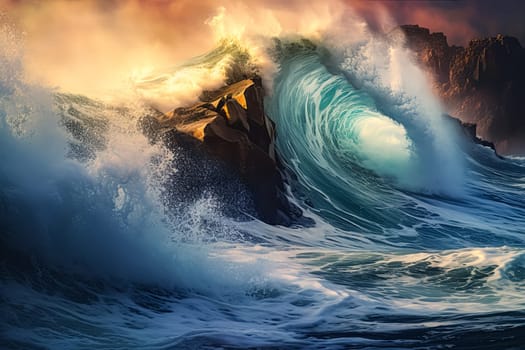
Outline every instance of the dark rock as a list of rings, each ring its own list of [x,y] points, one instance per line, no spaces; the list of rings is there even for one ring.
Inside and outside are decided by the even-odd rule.
[[[443,117],[454,125],[466,139],[474,143],[490,148],[495,152],[496,156],[501,157],[498,153],[495,147],[494,143],[484,140],[477,136],[477,125],[474,123],[463,122],[459,119],[454,117],[447,114],[443,114]]]
[[[449,113],[456,115],[463,121],[477,124],[477,132],[481,137],[494,143],[499,152],[506,154],[525,154],[525,83],[525,50],[516,38],[499,35],[495,37],[471,41],[466,48],[449,46],[444,35],[440,33],[432,33],[427,29],[413,24],[399,27],[405,36],[407,46],[413,50],[417,59],[432,75],[436,84],[436,89],[444,102]]]
[[[144,132],[154,139],[163,138],[166,144],[180,144],[172,140],[179,138],[182,133],[199,142],[207,153],[227,164],[238,173],[253,195],[253,200],[258,217],[268,223],[290,225],[302,215],[299,209],[292,205],[283,194],[284,189],[283,180],[278,167],[275,151],[275,133],[274,123],[265,115],[263,102],[264,92],[260,80],[255,78],[243,80],[216,91],[208,91],[201,96],[202,102],[190,107],[176,109],[170,112],[147,117],[143,123]]]
[[[454,46],[450,47],[447,42],[446,36],[442,33],[430,33],[429,29],[420,27],[417,25],[405,25],[400,27],[406,39],[408,45],[416,54],[419,60],[426,67],[430,68],[436,82],[440,84],[448,83],[449,77],[450,65],[457,55],[461,53],[462,48]]]

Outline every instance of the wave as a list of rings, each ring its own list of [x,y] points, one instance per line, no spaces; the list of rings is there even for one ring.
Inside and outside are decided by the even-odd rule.
[[[442,111],[429,90],[427,98],[421,98],[422,88],[416,87],[411,91],[398,83],[393,86],[385,86],[382,81],[394,74],[405,76],[404,72],[394,73],[397,68],[391,66],[411,64],[407,55],[405,63],[386,62],[387,68],[373,62],[367,62],[364,57],[359,57],[359,63],[353,62],[364,48],[358,47],[357,52],[342,61],[338,72],[331,72],[318,52],[301,53],[287,57],[281,62],[281,71],[275,82],[276,98],[269,102],[272,115],[280,123],[284,133],[291,136],[292,141],[306,135],[306,143],[296,147],[309,152],[325,170],[333,165],[325,163],[353,163],[391,180],[397,185],[416,192],[437,193],[456,196],[460,195],[463,177],[460,151],[455,140],[455,130],[449,129],[445,122],[440,122]],[[406,73],[412,80],[423,79],[424,74],[415,67],[412,72]],[[353,85],[349,80],[357,80],[359,88]],[[353,64],[359,64],[358,69],[354,68]],[[368,72],[366,77],[361,71]]]

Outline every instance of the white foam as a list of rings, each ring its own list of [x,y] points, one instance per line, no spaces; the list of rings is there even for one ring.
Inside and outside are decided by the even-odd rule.
[[[442,115],[443,109],[432,91],[430,83],[425,73],[414,63],[410,52],[402,47],[402,42],[390,42],[369,36],[364,43],[347,48],[341,66],[352,78],[353,82],[373,96],[382,111],[404,127],[412,146],[414,164],[402,182],[425,192],[440,193],[455,196],[463,194],[464,164],[458,142],[455,138],[455,133],[443,120]]]

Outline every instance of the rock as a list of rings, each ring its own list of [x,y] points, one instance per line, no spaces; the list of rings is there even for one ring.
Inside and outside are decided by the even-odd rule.
[[[447,114],[443,114],[443,117],[454,125],[466,139],[474,143],[490,148],[494,151],[496,156],[501,157],[498,153],[493,143],[482,139],[477,135],[477,125],[474,123],[463,122],[457,118],[454,117]]]
[[[227,164],[238,173],[253,195],[254,204],[259,218],[267,223],[289,225],[303,214],[283,196],[284,187],[275,152],[275,131],[274,124],[265,114],[263,101],[264,93],[260,79],[255,78],[242,80],[215,91],[206,91],[201,97],[202,102],[186,108],[178,108],[168,113],[151,116],[145,119],[144,128],[147,134],[154,139],[163,138],[166,144],[180,144],[169,139],[178,137],[181,133],[200,141],[207,153]]]
[[[495,37],[469,41],[469,45],[465,48],[447,45],[446,37],[441,33],[432,33],[427,29],[412,24],[398,28],[404,33],[407,46],[413,50],[417,59],[433,76],[437,90],[447,108],[447,112],[458,116],[462,121],[477,124],[477,131],[482,138],[494,143],[500,153],[525,155],[525,84],[525,50],[516,38],[499,35]]]
[[[404,35],[408,45],[416,54],[419,61],[426,67],[430,69],[435,81],[439,84],[443,84],[448,82],[451,63],[454,59],[463,49],[456,46],[449,47],[446,36],[442,33],[430,33],[429,29],[420,27],[417,25],[404,25],[399,28]]]

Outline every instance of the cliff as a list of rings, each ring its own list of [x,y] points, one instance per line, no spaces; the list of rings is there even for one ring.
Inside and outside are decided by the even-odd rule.
[[[284,189],[283,180],[279,170],[277,157],[275,151],[275,131],[274,124],[265,114],[263,101],[264,93],[262,85],[258,78],[241,80],[216,91],[202,93],[201,102],[192,106],[176,109],[168,113],[147,117],[144,122],[146,133],[154,140],[162,139],[169,148],[176,148],[191,143],[189,149],[201,146],[207,154],[227,165],[232,170],[237,173],[252,194],[257,216],[266,223],[288,225],[301,216],[300,210],[288,202],[283,193]],[[190,136],[191,140],[183,139]],[[191,157],[196,160],[201,157]]]
[[[458,117],[463,121],[477,124],[477,132],[480,137],[494,143],[497,150],[503,154],[525,154],[525,83],[525,50],[516,38],[499,35],[495,37],[471,41],[466,48],[448,45],[446,37],[443,33],[432,33],[427,29],[412,24],[399,27],[406,39],[406,45],[413,51],[418,62],[429,71],[433,78],[437,90],[447,108],[447,112]]]

